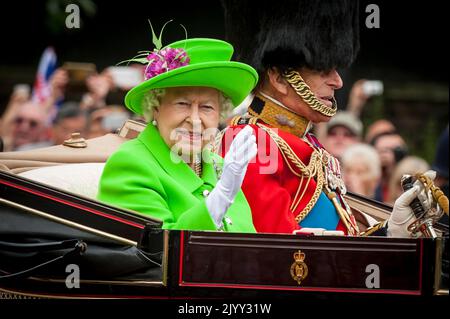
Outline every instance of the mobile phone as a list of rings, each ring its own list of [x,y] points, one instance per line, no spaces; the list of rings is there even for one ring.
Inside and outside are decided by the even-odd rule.
[[[378,80],[368,80],[363,83],[363,91],[365,95],[369,97],[373,96],[377,96],[383,94],[384,89],[383,82]]]
[[[399,147],[395,147],[393,150],[395,161],[397,163],[399,162],[408,155],[408,149],[405,147],[397,146]]]
[[[116,87],[126,90],[130,89],[136,86],[144,81],[143,71],[135,67],[127,66],[115,66],[113,67],[109,67],[108,70],[112,77],[114,83]]]

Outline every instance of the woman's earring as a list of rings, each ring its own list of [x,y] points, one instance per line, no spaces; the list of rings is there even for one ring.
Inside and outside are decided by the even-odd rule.
[[[152,121],[152,125],[157,126],[157,122],[158,121],[154,120]]]

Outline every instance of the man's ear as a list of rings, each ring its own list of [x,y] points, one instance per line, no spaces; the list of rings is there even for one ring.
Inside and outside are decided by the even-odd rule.
[[[272,87],[279,93],[283,95],[287,95],[288,93],[288,84],[280,72],[279,69],[275,68],[271,68],[267,70],[267,77]]]

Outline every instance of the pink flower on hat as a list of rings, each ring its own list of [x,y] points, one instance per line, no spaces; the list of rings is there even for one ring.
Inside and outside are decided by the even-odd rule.
[[[158,75],[180,67],[188,65],[190,61],[190,59],[185,50],[180,48],[173,48],[167,47],[160,50],[155,50],[146,56],[148,63],[144,73],[145,80],[150,79]]]
[[[139,54],[131,59],[119,62],[119,64],[127,62],[135,62],[147,65],[144,71],[144,79],[148,80],[158,75],[187,65],[190,63],[190,59],[186,51],[181,48],[174,48],[168,47],[162,48],[162,34],[165,26],[173,20],[171,20],[165,23],[160,33],[159,37],[157,37],[149,20],[152,33],[152,41],[156,48],[152,51],[139,51]],[[181,25],[185,31],[187,38],[187,32],[183,25]]]

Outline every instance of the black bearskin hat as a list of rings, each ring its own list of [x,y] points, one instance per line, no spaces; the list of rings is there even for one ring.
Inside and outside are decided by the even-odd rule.
[[[235,48],[236,59],[249,64],[256,68],[260,73],[271,67],[277,67],[283,70],[294,68],[307,67],[314,70],[323,71],[349,66],[353,61],[359,49],[358,10],[358,0],[273,0],[269,1],[235,0],[222,0],[225,11],[225,19],[227,39]]]

